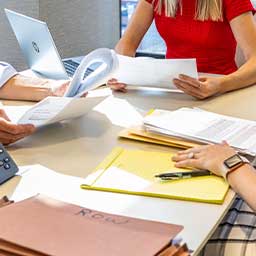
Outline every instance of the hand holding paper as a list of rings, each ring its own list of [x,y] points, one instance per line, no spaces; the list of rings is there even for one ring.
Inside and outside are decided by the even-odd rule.
[[[148,87],[168,89],[177,90],[177,87],[173,83],[173,78],[178,78],[179,74],[184,73],[188,76],[192,77],[196,79],[198,78],[196,63],[196,59],[157,59],[145,57],[139,57],[135,58],[119,55],[118,54],[119,67],[114,75],[115,80],[110,80],[109,85],[114,89],[123,89],[125,85],[135,86],[140,87]]]
[[[97,88],[97,87],[106,83],[108,79],[110,79],[113,73],[116,69],[118,65],[118,61],[116,55],[114,51],[106,48],[101,48],[103,49],[98,49],[85,56],[75,73],[70,85],[67,91],[64,96],[67,97],[81,97],[82,95],[90,90]],[[84,73],[91,65],[96,63],[100,65],[90,74],[84,78]]]
[[[32,124],[36,127],[40,127],[62,121],[79,117],[87,113],[91,110],[105,98],[103,97],[93,97],[89,96],[85,98],[54,97],[48,97],[42,101],[33,106],[5,106],[5,110],[10,118],[12,122],[19,124]]]

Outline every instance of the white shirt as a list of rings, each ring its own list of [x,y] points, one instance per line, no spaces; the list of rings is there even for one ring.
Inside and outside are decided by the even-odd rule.
[[[17,72],[10,64],[9,64],[5,62],[0,62],[0,88],[11,78],[18,73]]]

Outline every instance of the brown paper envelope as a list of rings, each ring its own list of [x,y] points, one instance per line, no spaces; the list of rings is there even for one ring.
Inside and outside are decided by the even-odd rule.
[[[151,256],[156,254],[163,248],[181,231],[182,227],[175,225],[136,219],[99,212],[74,205],[68,204],[41,196],[37,196],[9,206],[0,209],[0,228],[1,226],[0,238],[11,243],[31,249],[45,254],[67,256],[73,255],[80,256],[88,255],[93,256],[105,255],[118,256]]]

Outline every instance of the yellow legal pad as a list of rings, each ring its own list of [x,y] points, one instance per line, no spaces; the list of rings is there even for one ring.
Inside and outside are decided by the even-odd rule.
[[[129,150],[118,147],[114,149],[96,169],[93,173],[89,175],[81,186],[84,189],[104,191],[121,193],[156,197],[194,201],[219,204],[223,203],[224,199],[229,187],[227,183],[222,178],[212,175],[172,181],[162,181],[154,177],[156,174],[173,171],[174,172],[187,170],[185,169],[175,168],[174,164],[171,160],[172,154],[168,153],[136,150]]]

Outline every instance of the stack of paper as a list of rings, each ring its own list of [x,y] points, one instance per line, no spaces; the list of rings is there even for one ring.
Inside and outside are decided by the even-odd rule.
[[[184,138],[180,138],[172,136],[168,136],[149,131],[142,125],[138,126],[133,126],[129,128],[123,130],[119,133],[119,137],[122,138],[134,140],[144,142],[173,147],[182,148],[180,149],[185,149],[197,146],[201,144],[201,143],[183,139]]]
[[[227,141],[230,145],[238,150],[252,155],[256,155],[256,122],[213,113],[199,109],[191,108],[182,108],[175,111],[158,110],[154,110],[151,114],[146,116],[144,120],[145,131],[170,137],[202,143],[209,144],[220,143],[223,141]]]

